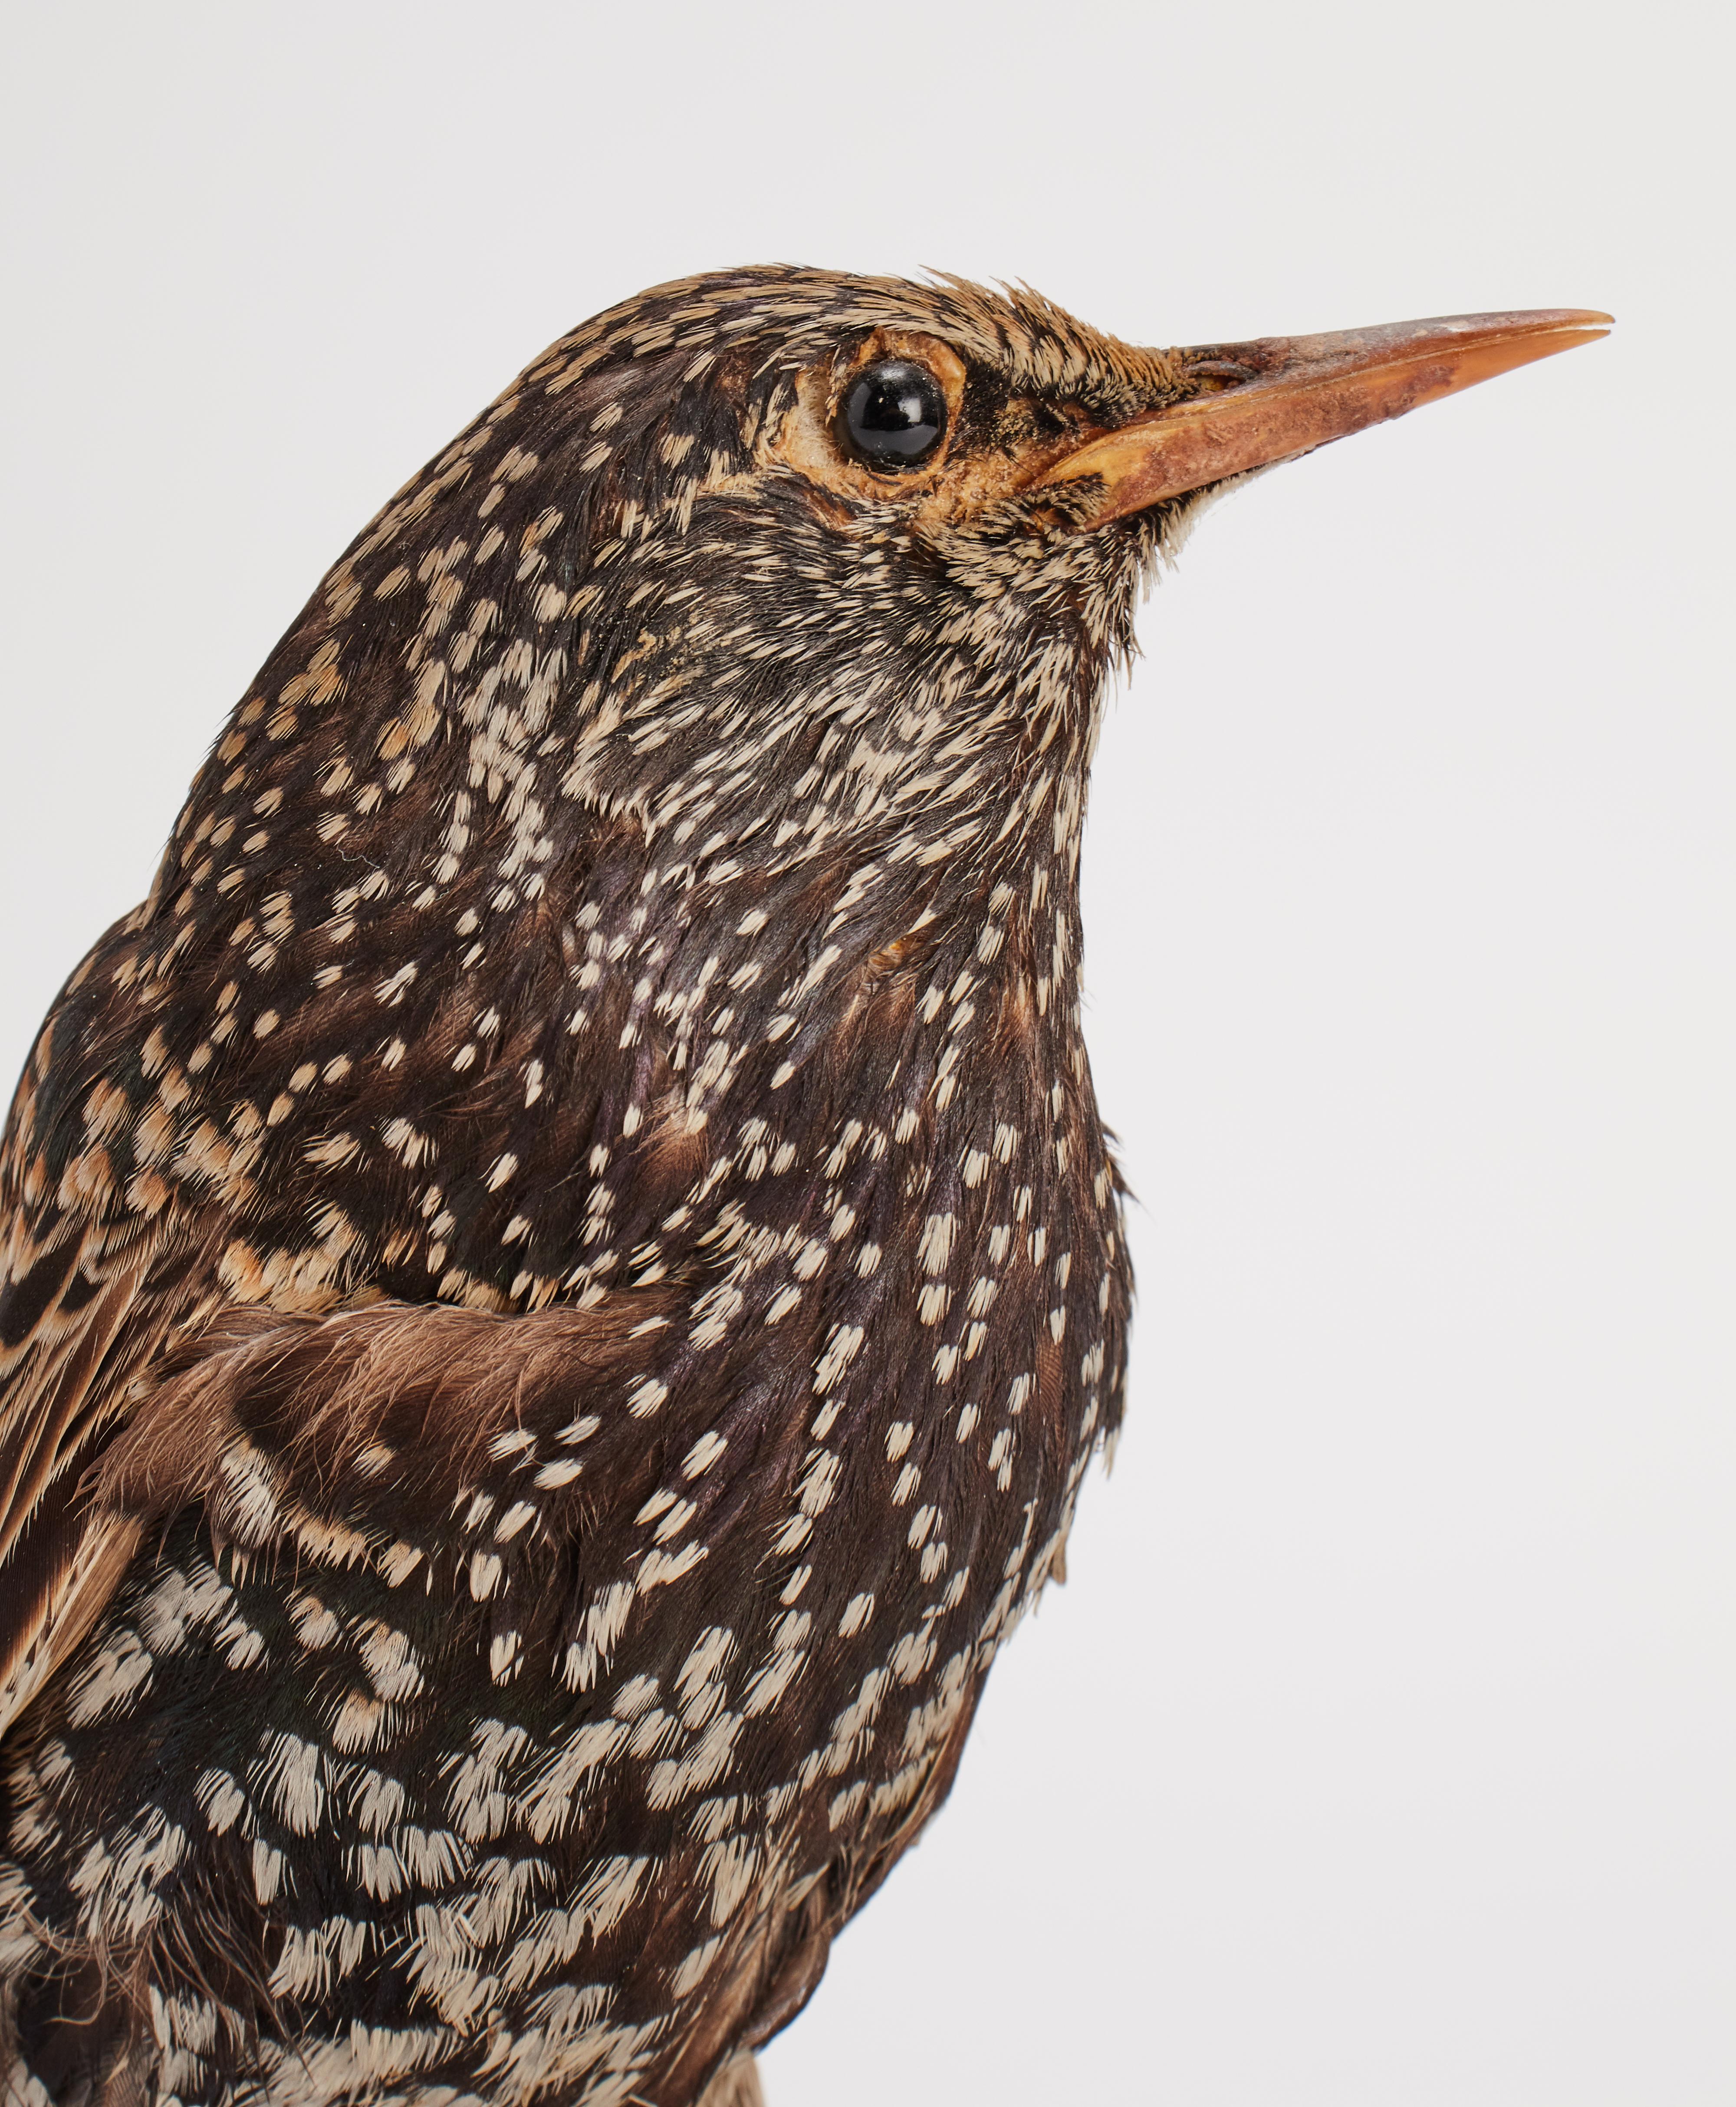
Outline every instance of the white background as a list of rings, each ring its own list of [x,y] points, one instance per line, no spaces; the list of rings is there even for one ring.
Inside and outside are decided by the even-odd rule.
[[[1090,1028],[1102,1096],[1143,1207],[1131,1426],[1075,1530],[1071,1578],[999,1664],[950,1808],[839,1948],[812,2009],[765,2058],[773,2107],[1120,2100],[1209,2107],[1694,2107],[1736,2098],[1736,1707],[1732,1706],[1733,748],[1729,631],[1729,62],[1707,7],[1076,4],[1063,7],[62,4],[7,9],[0,679],[0,1056],[12,1071],[65,970],[140,892],[200,755],[323,568],[374,507],[550,338],[608,303],[689,270],[763,259],[1025,278],[1101,326],[1161,344],[1532,304],[1608,306],[1617,335],[1274,474],[1211,515],[1144,617],[1146,658],[1105,731],[1087,853]]]

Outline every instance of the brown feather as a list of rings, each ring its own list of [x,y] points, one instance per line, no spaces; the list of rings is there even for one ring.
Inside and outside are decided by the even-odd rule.
[[[25,1074],[0,1158],[0,1638],[13,1665],[0,1881],[0,2006],[16,2066],[61,2096],[286,2107],[440,2095],[686,2106],[802,2006],[840,1927],[877,1887],[948,1791],[989,1665],[1060,1559],[1088,1460],[1119,1421],[1130,1290],[1119,1189],[1079,1032],[1077,852],[1098,699],[1174,504],[1084,535],[1076,492],[1021,493],[1074,429],[1107,429],[1187,393],[1182,365],[1096,335],[1033,297],[774,268],[662,287],[557,344],[384,510],[340,560],[262,671],[193,786],[151,893],[68,982]],[[864,360],[922,357],[949,392],[946,448],[896,485],[841,449],[837,405]]]

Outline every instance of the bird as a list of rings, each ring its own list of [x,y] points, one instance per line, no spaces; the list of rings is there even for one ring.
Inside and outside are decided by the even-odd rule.
[[[756,2049],[802,2009],[830,1948],[945,1799],[994,1657],[1064,1563],[1081,1479],[1122,1422],[1132,1290],[1120,1168],[1096,1103],[1080,1022],[1079,849],[1092,746],[1146,583],[1204,502],[1271,465],[1607,330],[1608,316],[1562,308],[1156,351],[1101,334],[1030,290],[765,265],[662,285],[563,336],[387,504],[328,572],[227,723],[182,806],[149,894],[75,968],[29,1052],[0,1152],[0,2057],[26,2107],[753,2102]]]

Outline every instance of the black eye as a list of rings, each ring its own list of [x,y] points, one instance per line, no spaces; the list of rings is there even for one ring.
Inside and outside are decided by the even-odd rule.
[[[939,381],[926,368],[906,360],[881,362],[868,368],[850,384],[838,415],[839,435],[850,449],[876,470],[896,472],[920,465],[935,452],[945,433],[947,401]]]

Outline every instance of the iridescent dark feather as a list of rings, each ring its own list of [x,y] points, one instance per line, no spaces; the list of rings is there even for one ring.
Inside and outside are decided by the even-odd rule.
[[[192,789],[149,901],[105,937],[59,1000],[25,1075],[6,1143],[0,1425],[11,1690],[1,1955],[14,2088],[29,2100],[636,2100],[680,2107],[800,2007],[829,1944],[944,1794],[989,1663],[1060,1557],[1087,1458],[1119,1419],[1128,1283],[1117,1185],[1079,1032],[1077,853],[1098,699],[1173,503],[1085,533],[1025,468],[1082,424],[1107,429],[1186,392],[1182,369],[1089,332],[1035,299],[774,268],[687,281],[606,314],[552,348],[358,537],[271,658]],[[946,468],[892,487],[824,453],[837,385],[877,344],[944,346],[958,368]]]

